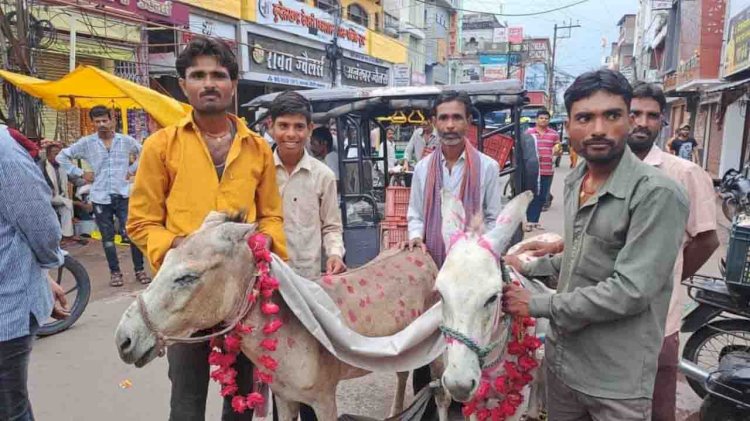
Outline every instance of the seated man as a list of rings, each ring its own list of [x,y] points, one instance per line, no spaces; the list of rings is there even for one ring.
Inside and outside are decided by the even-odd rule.
[[[75,241],[82,241],[75,236],[73,224],[74,210],[74,204],[69,195],[70,191],[69,178],[65,171],[56,160],[57,156],[62,149],[62,145],[58,142],[51,142],[45,146],[46,158],[38,162],[44,178],[52,192],[52,198],[51,203],[57,214],[61,223],[62,239],[62,245]],[[83,184],[83,180],[77,177],[76,184]]]

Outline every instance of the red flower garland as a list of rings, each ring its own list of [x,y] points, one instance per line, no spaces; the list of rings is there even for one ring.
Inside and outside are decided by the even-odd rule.
[[[535,326],[535,319],[528,317],[513,317],[511,324],[511,340],[507,346],[507,353],[514,357],[516,361],[507,360],[502,364],[503,374],[499,375],[495,374],[498,368],[491,368],[482,372],[482,379],[473,399],[464,405],[462,411],[464,416],[468,417],[473,414],[481,421],[489,420],[496,421],[502,421],[514,415],[523,401],[522,389],[534,379],[530,372],[539,365],[533,353],[542,345],[541,341],[532,334],[529,334],[529,328]]]
[[[241,349],[242,340],[241,336],[252,333],[253,327],[239,323],[232,331],[221,338],[213,338],[210,345],[212,349],[208,359],[210,365],[219,367],[211,372],[211,378],[221,384],[221,397],[233,397],[231,402],[234,412],[243,413],[247,410],[263,407],[266,403],[263,395],[257,392],[250,393],[246,396],[238,395],[238,387],[236,383],[237,372],[232,368]],[[270,273],[271,254],[267,247],[267,240],[263,234],[255,234],[249,238],[247,242],[250,249],[253,254],[258,272],[256,287],[247,297],[249,302],[254,303],[260,294],[264,299],[261,308],[262,313],[270,317],[279,312],[279,306],[271,301],[273,294],[279,287],[279,282]],[[265,354],[260,357],[261,367],[256,367],[259,383],[270,385],[273,381],[273,374],[278,366],[278,362],[269,355]],[[275,333],[283,326],[283,322],[276,318],[271,318],[262,329],[264,335],[269,336]],[[260,345],[265,351],[275,352],[278,340],[267,337],[261,341]]]

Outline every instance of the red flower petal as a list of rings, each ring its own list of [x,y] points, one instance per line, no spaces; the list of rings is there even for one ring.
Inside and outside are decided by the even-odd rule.
[[[263,313],[263,314],[270,315],[277,314],[279,311],[279,306],[273,302],[267,301],[262,304],[261,309]]]
[[[251,334],[254,328],[252,326],[243,324],[244,323],[238,323],[234,330],[238,334]]]
[[[222,397],[233,396],[238,392],[238,386],[235,384],[231,384],[229,385],[223,386],[220,393]]]
[[[237,335],[230,334],[225,337],[224,344],[224,349],[228,352],[239,352],[241,348],[241,340]]]
[[[535,368],[539,365],[537,361],[534,358],[527,355],[523,355],[518,358],[518,363],[522,371],[528,372],[529,371]]]
[[[232,400],[232,407],[235,412],[240,413],[244,413],[247,409],[247,401],[245,397],[239,396],[235,396]]]
[[[257,407],[263,406],[265,402],[265,398],[260,393],[254,392],[248,395],[246,399],[247,406],[252,409],[253,409]]]
[[[463,405],[462,409],[462,413],[464,417],[468,417],[476,412],[476,405],[473,401]]]
[[[485,381],[482,381],[475,394],[475,399],[482,400],[486,399],[488,396],[490,390],[490,386],[489,382]]]
[[[265,372],[259,371],[257,375],[259,379],[262,383],[269,384],[273,383],[273,375]]]
[[[271,371],[275,371],[276,370],[278,366],[278,362],[273,358],[267,355],[263,355],[259,358],[259,362],[267,369]]]
[[[478,410],[476,414],[478,420],[481,421],[485,421],[491,416],[491,412],[488,408],[484,408],[479,410]]]
[[[498,376],[494,381],[494,388],[498,394],[504,395],[508,392],[507,379],[505,376]]]
[[[267,338],[263,340],[262,340],[260,344],[261,347],[269,351],[275,351],[277,348],[278,339],[273,339]]]
[[[283,326],[283,322],[278,319],[274,319],[270,321],[263,327],[263,332],[265,335],[269,335],[276,332],[277,331]]]
[[[542,341],[535,336],[531,335],[528,336],[526,336],[523,340],[523,344],[527,349],[532,350],[532,351],[537,349],[542,346]]]

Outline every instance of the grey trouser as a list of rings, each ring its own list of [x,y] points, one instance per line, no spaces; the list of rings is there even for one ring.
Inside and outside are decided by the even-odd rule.
[[[581,393],[568,387],[554,375],[548,368],[546,374],[546,387],[548,418],[553,421],[650,421],[652,401],[648,398],[618,400],[595,397]]]

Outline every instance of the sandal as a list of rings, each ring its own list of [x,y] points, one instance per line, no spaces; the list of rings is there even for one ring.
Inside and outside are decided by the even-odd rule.
[[[135,274],[136,280],[142,284],[142,285],[146,285],[150,283],[151,283],[152,280],[150,276],[144,271],[136,271]]]
[[[124,285],[122,273],[118,272],[116,272],[111,274],[110,286],[115,287],[120,287]]]

